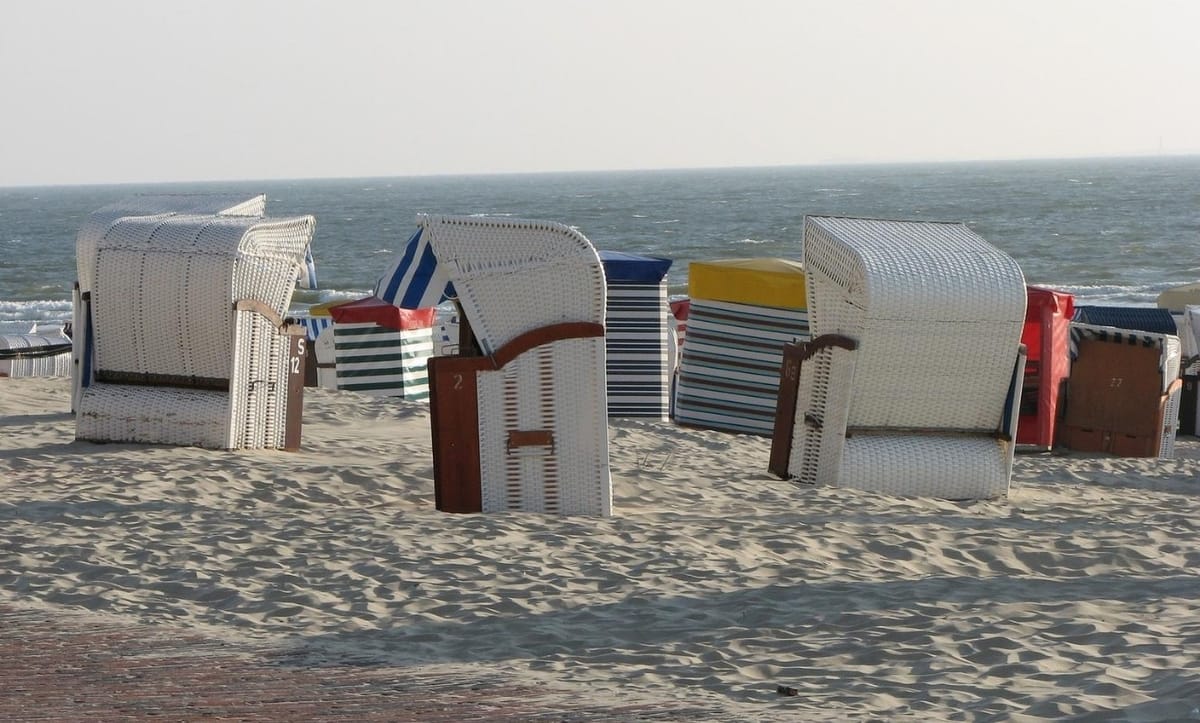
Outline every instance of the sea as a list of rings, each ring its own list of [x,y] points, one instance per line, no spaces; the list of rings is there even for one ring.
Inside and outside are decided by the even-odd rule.
[[[1028,283],[1073,293],[1077,304],[1154,306],[1157,295],[1167,287],[1200,281],[1200,156],[628,171],[494,175],[395,177],[0,188],[0,333],[27,333],[37,324],[44,330],[70,319],[77,231],[91,211],[129,196],[148,193],[266,193],[269,216],[315,215],[318,228],[312,246],[319,288],[298,290],[293,303],[296,313],[315,303],[367,296],[409,236],[418,213],[481,214],[556,221],[578,228],[597,248],[670,258],[674,261],[668,279],[672,296],[686,296],[688,267],[691,261],[755,257],[802,258],[802,227],[805,214],[962,222],[1019,262]]]

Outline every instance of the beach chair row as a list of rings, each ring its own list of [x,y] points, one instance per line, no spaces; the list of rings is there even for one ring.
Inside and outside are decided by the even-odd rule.
[[[429,401],[437,506],[445,511],[523,511],[604,515],[612,512],[606,424],[610,417],[671,418],[685,426],[773,438],[768,468],[782,479],[899,494],[981,499],[1006,495],[1017,445],[1169,458],[1185,397],[1179,336],[1159,330],[1119,330],[1135,321],[1105,317],[1103,307],[1075,307],[1070,294],[1027,285],[1017,263],[962,224],[808,216],[803,230],[803,259],[731,259],[691,263],[686,300],[667,298],[668,259],[600,251],[575,228],[550,222],[481,217],[419,216],[414,234],[368,298],[327,307],[327,316],[289,317],[292,293],[310,261],[315,218],[268,218],[263,197],[139,197],[96,212],[80,230],[72,355],[78,439],[194,445],[219,449],[298,449],[305,384]]]

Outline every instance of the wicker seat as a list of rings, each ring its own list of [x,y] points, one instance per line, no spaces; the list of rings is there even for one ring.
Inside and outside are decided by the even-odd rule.
[[[951,498],[988,498],[1007,494],[1011,473],[1016,417],[1023,363],[1020,343],[1026,303],[1025,281],[1016,262],[960,224],[808,216],[804,230],[804,261],[807,273],[811,343],[794,346],[784,363],[784,378],[792,380],[790,400],[782,390],[770,470],[804,482],[897,494]]]
[[[494,511],[516,510],[568,514],[608,515],[611,511],[611,480],[609,475],[604,328],[606,296],[604,272],[595,249],[581,233],[560,224],[503,218],[424,216],[418,218],[422,241],[432,250],[461,307],[463,320],[477,343],[479,355],[433,357],[429,366],[438,508],[447,511]]]
[[[94,213],[78,235],[77,354],[78,360],[77,439],[189,445],[220,449],[284,447],[291,375],[303,372],[288,359],[303,351],[303,326],[288,334],[283,321],[316,224],[311,216],[275,219],[262,217],[262,198],[186,197],[137,198]]]

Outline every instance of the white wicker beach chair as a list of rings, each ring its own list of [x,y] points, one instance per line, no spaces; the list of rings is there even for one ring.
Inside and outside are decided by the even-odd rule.
[[[610,515],[611,489],[608,454],[604,324],[606,296],[604,273],[597,252],[581,233],[557,223],[481,217],[420,216],[418,222],[424,243],[429,245],[456,294],[465,327],[469,327],[482,356],[433,357],[429,364],[435,471],[439,479],[438,508],[448,511],[529,511],[568,514]],[[464,486],[466,499],[457,498]]]
[[[898,494],[956,499],[1000,497],[1008,491],[1013,456],[1016,415],[1023,364],[1020,344],[1026,301],[1024,278],[1015,261],[960,224],[809,216],[804,226],[804,262],[808,276],[809,316],[813,339],[803,351],[811,355],[798,367],[798,390],[792,414],[778,425],[772,448],[772,471],[804,482]],[[797,372],[785,362],[784,377]]]
[[[81,230],[77,244],[79,275],[80,360],[76,437],[83,440],[158,443],[225,449],[250,448],[291,448],[298,444],[298,425],[289,436],[285,421],[296,416],[303,384],[303,326],[286,329],[283,321],[316,223],[311,216],[274,219],[261,217],[262,202],[187,197],[158,199],[120,204],[93,215]],[[171,203],[205,213],[174,212],[163,209]],[[234,210],[229,213],[210,213],[215,208]]]

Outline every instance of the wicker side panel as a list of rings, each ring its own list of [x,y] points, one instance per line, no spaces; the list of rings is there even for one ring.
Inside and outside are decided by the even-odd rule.
[[[287,337],[279,332],[269,319],[253,311],[238,311],[236,315],[235,345],[230,383],[230,414],[229,437],[225,447],[232,449],[273,449],[282,447],[284,433],[287,395]]]
[[[1180,407],[1182,402],[1183,384],[1180,382],[1167,392],[1164,405],[1162,437],[1158,456],[1162,459],[1174,459],[1175,451],[1175,442],[1180,424]]]
[[[801,366],[796,408],[794,415],[792,446],[788,467],[792,476],[807,484],[834,484],[838,477],[844,451],[850,385],[854,377],[857,352],[834,347],[829,347],[818,352]],[[809,282],[811,288],[814,280],[810,277]]]
[[[92,351],[90,342],[91,334],[90,297],[86,302],[81,290],[80,285],[77,281],[73,288],[72,297],[73,301],[72,318],[73,335],[72,340],[72,367],[71,371],[72,383],[71,412],[78,411],[82,388],[91,383],[89,362],[84,358],[90,358]]]
[[[268,373],[271,383],[267,388],[269,396],[269,402],[264,420],[264,429],[261,437],[263,447],[270,449],[281,449],[285,447],[287,413],[290,385],[288,381],[290,372],[288,365],[289,359],[290,337],[269,324],[265,330],[270,347]],[[298,366],[301,361],[297,358]]]
[[[571,515],[610,515],[612,504],[604,373],[604,342],[602,338],[565,339],[531,349],[498,371],[480,372],[478,378],[480,462],[483,512],[515,510]],[[538,439],[533,443],[513,443],[521,437]]]

